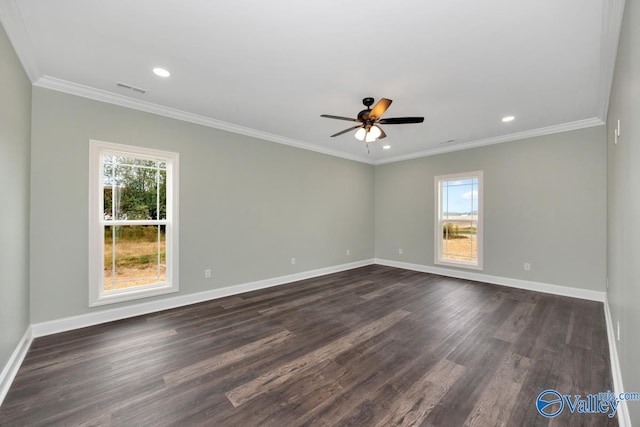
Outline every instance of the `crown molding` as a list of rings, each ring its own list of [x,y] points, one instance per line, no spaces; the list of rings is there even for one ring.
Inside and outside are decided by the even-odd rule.
[[[600,64],[599,87],[598,112],[603,121],[606,122],[607,118],[611,91],[613,83],[618,47],[622,24],[625,5],[625,0],[609,0],[603,2],[602,27],[600,50]]]
[[[27,75],[32,83],[38,80],[41,76],[40,70],[37,65],[33,50],[33,45],[21,15],[19,7],[15,0],[2,0],[0,3],[0,21]]]
[[[372,160],[368,158],[349,154],[315,145],[309,143],[230,123],[172,108],[144,101],[99,89],[44,75],[35,81],[32,85],[124,107],[175,119],[238,134],[295,147],[323,154],[369,164],[373,164]]]
[[[407,160],[439,154],[540,136],[602,125],[605,123],[598,118],[592,118],[485,139],[430,149],[418,152],[375,161],[369,158],[349,154],[281,136],[245,127],[141,100],[45,75],[33,83],[36,86],[128,108],[230,132],[299,148],[363,163],[377,165]]]
[[[600,119],[595,117],[587,119],[525,131],[479,140],[462,143],[443,147],[439,147],[422,151],[380,160],[377,161],[373,164],[378,165],[425,157],[450,152],[463,150],[490,145],[547,135],[586,128],[606,124]]]
[[[602,125],[603,121],[597,117],[547,127],[442,147],[435,148],[422,151],[375,161],[369,158],[349,154],[289,138],[249,128],[180,110],[144,101],[107,91],[75,83],[45,75],[35,81],[33,85],[90,99],[175,119],[200,125],[294,147],[363,163],[377,165],[396,162],[445,153],[546,135]]]

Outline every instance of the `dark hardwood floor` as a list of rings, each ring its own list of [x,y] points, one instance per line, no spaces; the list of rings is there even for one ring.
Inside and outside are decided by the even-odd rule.
[[[395,425],[472,426],[618,425],[604,414],[571,414],[567,408],[556,418],[546,419],[536,411],[536,397],[545,389],[556,389],[563,394],[590,394],[612,389],[603,304],[375,265],[268,289],[74,331],[35,339],[0,411],[0,425],[78,426],[82,425],[147,426],[175,425],[238,426],[278,426],[317,425],[390,426]]]

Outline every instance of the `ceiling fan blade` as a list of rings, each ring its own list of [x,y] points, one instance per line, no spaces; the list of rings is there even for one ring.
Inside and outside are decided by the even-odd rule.
[[[339,136],[355,129],[362,127],[361,125],[356,125],[358,126],[351,127],[339,132],[335,134],[331,135],[331,137],[334,137]]]
[[[339,116],[322,114],[321,117],[333,119],[351,121],[357,122],[360,121],[354,118],[350,118]]]
[[[380,129],[381,133],[379,137],[377,138],[378,140],[381,139],[385,138],[387,136],[383,129],[379,127],[378,128]]]
[[[383,98],[378,101],[369,114],[369,118],[372,120],[376,120],[380,118],[388,108],[392,102],[392,100],[385,98]]]
[[[397,118],[390,118],[382,119],[377,122],[380,124],[401,124],[420,123],[424,122],[424,117],[399,117]]]

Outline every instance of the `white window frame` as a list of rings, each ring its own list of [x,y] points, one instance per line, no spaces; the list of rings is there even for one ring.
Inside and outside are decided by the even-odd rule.
[[[478,270],[483,270],[483,171],[475,171],[471,172],[459,173],[435,176],[435,198],[434,229],[434,238],[435,244],[434,263],[440,265]],[[477,239],[477,262],[471,262],[459,260],[453,260],[442,257],[442,237],[441,220],[440,216],[442,209],[441,205],[442,201],[441,187],[440,183],[444,181],[470,179],[475,177],[478,181],[478,213],[476,237]]]
[[[178,200],[179,153],[94,140],[90,140],[89,155],[90,159],[89,182],[89,307],[121,302],[165,294],[179,291]],[[142,286],[104,291],[104,227],[114,222],[104,219],[103,204],[104,195],[102,190],[103,178],[103,157],[106,153],[127,156],[160,159],[166,162],[167,186],[167,216],[165,225],[166,247],[166,281]],[[135,225],[135,221],[128,221],[130,225]]]

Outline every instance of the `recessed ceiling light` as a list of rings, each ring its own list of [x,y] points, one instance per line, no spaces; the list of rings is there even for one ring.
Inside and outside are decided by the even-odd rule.
[[[516,118],[513,116],[507,116],[502,118],[502,122],[510,122],[514,120]]]
[[[389,145],[384,145],[382,148],[386,150],[390,149],[392,147]]]
[[[153,69],[154,74],[155,74],[161,77],[168,77],[170,76],[170,72],[163,68],[162,68],[157,67]]]

